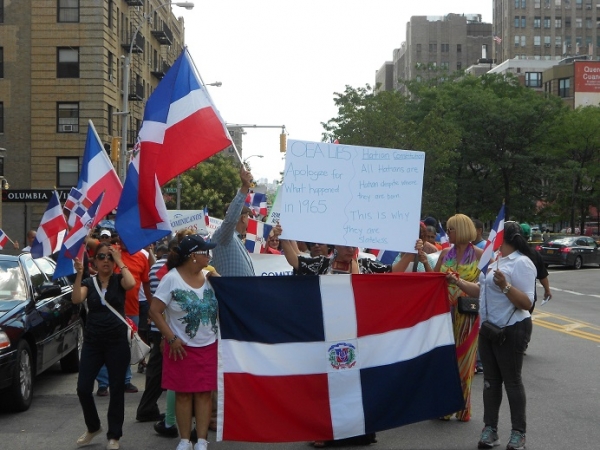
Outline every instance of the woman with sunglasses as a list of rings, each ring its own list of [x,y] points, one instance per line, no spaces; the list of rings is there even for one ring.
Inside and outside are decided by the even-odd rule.
[[[451,311],[460,377],[465,404],[464,409],[455,413],[459,421],[468,422],[471,417],[471,385],[475,366],[477,350],[477,337],[480,323],[478,315],[460,313],[457,306],[459,297],[469,297],[456,284],[450,284],[448,288]],[[447,220],[447,233],[451,248],[443,250],[434,269],[436,272],[455,273],[464,280],[472,282],[476,281],[479,275],[478,263],[482,253],[482,249],[476,247],[471,243],[476,237],[476,230],[472,220],[467,215],[457,214]],[[445,416],[442,420],[449,420],[451,416]]]
[[[103,431],[93,396],[94,382],[100,368],[105,364],[108,370],[110,391],[110,400],[107,414],[108,428],[107,433],[108,443],[106,448],[110,450],[119,449],[119,440],[122,435],[125,405],[125,374],[130,362],[130,351],[127,336],[128,328],[105,304],[109,304],[124,317],[125,313],[125,292],[135,286],[135,280],[121,259],[120,251],[106,243],[100,243],[97,248],[94,259],[98,271],[96,276],[82,279],[84,268],[82,262],[76,258],[75,263],[76,277],[73,287],[72,302],[78,304],[86,300],[88,310],[80,361],[80,367],[77,385],[77,392],[82,409],[87,430],[77,441],[78,446],[88,445],[95,436]],[[121,268],[121,273],[114,274],[115,266]]]
[[[210,252],[217,244],[207,242],[199,235],[191,235],[185,237],[169,254],[166,262],[169,271],[162,279],[154,295],[150,308],[150,315],[164,338],[162,385],[164,389],[175,391],[176,399],[175,407],[177,424],[181,439],[176,450],[203,450],[207,448],[207,435],[212,409],[211,392],[217,388],[217,301],[212,288],[206,281],[205,269],[210,261]],[[193,448],[190,441],[192,421],[192,411],[194,411],[198,441]],[[218,275],[213,272],[210,276]]]

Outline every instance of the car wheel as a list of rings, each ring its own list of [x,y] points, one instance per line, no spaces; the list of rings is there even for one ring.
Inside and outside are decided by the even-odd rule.
[[[29,345],[26,341],[22,341],[18,344],[16,365],[13,377],[13,381],[9,391],[12,398],[12,406],[15,411],[25,411],[30,407],[33,395],[33,362],[32,353]]]
[[[582,265],[582,260],[581,256],[577,256],[574,262],[573,266],[575,270],[581,269]]]
[[[81,350],[83,341],[83,334],[80,326],[77,332],[77,344],[75,348],[69,353],[60,360],[61,370],[65,373],[75,373],[79,371],[79,367]]]

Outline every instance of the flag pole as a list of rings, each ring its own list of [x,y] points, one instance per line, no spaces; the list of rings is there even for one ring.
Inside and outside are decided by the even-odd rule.
[[[212,105],[215,105],[203,79],[202,76],[189,52],[187,45],[185,48],[186,53],[187,53],[197,75],[201,82],[201,83],[205,90],[205,92],[210,101]],[[224,129],[226,130],[227,135],[229,138],[237,156],[239,160],[240,164],[244,164],[242,158],[233,140],[229,131],[219,113],[218,116]]]

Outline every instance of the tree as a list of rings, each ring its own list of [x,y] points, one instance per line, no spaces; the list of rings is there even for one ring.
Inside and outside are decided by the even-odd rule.
[[[225,207],[234,197],[240,184],[239,175],[239,167],[233,159],[223,155],[217,154],[192,168],[181,175],[181,209],[188,210],[202,210],[207,205],[210,216],[219,217],[224,217]],[[176,205],[175,200],[172,196],[166,201],[167,209],[175,209]],[[176,180],[172,180],[164,187],[176,187]]]

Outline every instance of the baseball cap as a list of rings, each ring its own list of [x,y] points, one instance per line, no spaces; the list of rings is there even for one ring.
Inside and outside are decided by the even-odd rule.
[[[110,231],[106,229],[103,229],[100,233],[100,237],[112,237],[112,235]]]
[[[178,252],[182,258],[188,257],[191,253],[199,251],[204,251],[209,250],[214,248],[218,244],[206,242],[199,234],[195,234],[186,236],[180,243],[178,247],[179,248]]]
[[[527,223],[524,223],[520,224],[521,231],[524,238],[527,239],[531,236],[531,228]]]

